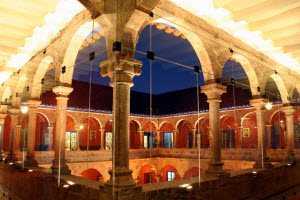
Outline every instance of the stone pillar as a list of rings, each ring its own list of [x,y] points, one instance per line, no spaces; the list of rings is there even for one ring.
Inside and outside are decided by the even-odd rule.
[[[114,186],[118,188],[125,187],[129,187],[137,184],[131,179],[132,170],[129,169],[129,136],[130,132],[129,128],[130,120],[130,89],[133,85],[132,78],[136,75],[140,75],[142,62],[133,59],[120,54],[117,54],[116,56],[109,59],[105,61],[100,64],[101,68],[101,76],[108,76],[112,79],[110,84],[113,88],[113,120],[114,124],[113,129],[113,136],[114,140],[113,149],[113,161],[114,165],[112,170],[109,170],[110,178],[105,184],[107,186]]]
[[[243,126],[242,125],[238,125],[239,133],[239,138],[240,140],[238,148],[243,148]]]
[[[210,146],[210,157],[209,166],[207,170],[206,171],[207,174],[213,174],[218,175],[226,173],[226,170],[223,169],[223,162],[221,162],[221,140],[220,117],[220,109],[221,95],[226,92],[226,86],[222,86],[221,84],[216,83],[212,83],[204,86],[201,86],[201,92],[206,94],[207,98],[207,102],[209,103],[209,124]]]
[[[288,152],[287,159],[285,160],[290,161],[294,161],[295,159],[295,147],[294,130],[294,126],[293,115],[295,110],[294,110],[292,106],[286,106],[282,108],[282,110],[285,114],[286,120],[287,140],[287,146]]]
[[[81,131],[80,126],[76,126],[76,151],[80,151],[80,142],[79,144],[80,139],[80,135]]]
[[[144,131],[140,131],[140,149],[144,149]]]
[[[0,113],[0,157],[1,161],[3,157],[2,158],[2,154],[4,153],[3,145],[3,141],[4,129],[5,119],[7,115],[6,113]]]
[[[266,144],[265,125],[265,103],[268,101],[265,99],[253,99],[255,100],[250,100],[250,104],[255,108],[257,125],[258,145],[258,155],[257,160],[254,166],[254,168],[260,168],[269,167],[272,165],[271,164],[268,160],[270,159],[267,157],[266,148]]]
[[[28,109],[28,127],[27,146],[26,144],[27,153],[26,158],[24,162],[24,166],[27,167],[37,167],[38,165],[37,160],[36,162],[34,151],[35,153],[35,142],[36,126],[36,122],[38,106],[40,105],[41,101],[33,100],[31,100],[27,102],[29,108]]]
[[[100,150],[105,150],[105,129],[100,129],[101,144]]]
[[[73,90],[73,88],[64,86],[57,86],[52,89],[52,90],[56,95],[57,102],[56,115],[56,129],[55,144],[54,151],[55,149],[53,164],[51,167],[53,175],[54,174],[70,174],[71,172],[68,167],[66,163],[65,156],[65,147],[66,125],[66,118],[67,106],[68,96]]]
[[[20,112],[20,109],[18,108],[10,108],[8,111],[9,115],[10,113],[11,121],[11,127],[9,133],[9,145],[7,157],[5,159],[9,161],[16,161],[17,159],[16,154],[15,156],[16,144],[16,137],[13,137],[13,132],[15,136],[16,126],[18,123],[18,116]]]
[[[16,143],[15,148],[15,152],[18,153],[20,152],[20,134],[22,126],[23,125],[16,125],[15,132],[15,145]]]
[[[272,148],[271,141],[271,124],[267,124],[269,125],[266,125],[267,129],[268,139],[268,145],[267,149],[271,149]]]
[[[48,128],[49,138],[48,151],[52,151],[53,149],[52,150],[53,140],[53,123],[50,123],[49,127]]]
[[[193,140],[192,148],[197,148],[196,143],[197,138],[196,137],[196,133],[197,129],[195,128],[193,129],[192,130],[193,134],[192,132],[193,136],[192,134]],[[201,148],[201,147],[200,146],[200,148]]]
[[[174,142],[173,147],[173,148],[177,148],[177,134],[178,130],[174,129],[173,132],[173,144]]]
[[[160,137],[161,131],[159,130],[156,131],[157,135],[157,148],[160,148],[161,146],[161,141]]]

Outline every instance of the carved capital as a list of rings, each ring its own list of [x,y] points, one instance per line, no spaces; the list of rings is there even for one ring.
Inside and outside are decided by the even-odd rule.
[[[201,87],[201,92],[205,94],[206,94],[208,101],[213,100],[220,100],[221,102],[221,95],[227,91],[227,87],[222,85],[218,83],[212,83],[202,86]]]
[[[73,90],[73,88],[64,86],[57,86],[53,88],[52,87],[52,91],[58,96],[56,97],[67,97]]]
[[[35,100],[30,100],[25,103],[28,104],[29,108],[37,108],[41,103],[41,101]]]
[[[269,100],[262,98],[258,98],[260,99],[256,99],[250,100],[250,104],[258,111],[261,110],[265,110],[265,108],[266,110],[265,105],[268,101]]]
[[[295,111],[295,109],[291,106],[284,106],[286,107],[282,107],[281,109],[285,114],[287,116],[293,116],[293,114]]]
[[[120,55],[117,55],[116,58],[106,60],[101,63],[100,64],[101,70],[101,74],[103,77],[108,76],[112,79],[110,85],[113,86],[115,82],[118,84],[128,84],[133,85],[132,80],[133,76],[138,76],[141,74],[142,70],[141,71],[142,61],[137,60]]]

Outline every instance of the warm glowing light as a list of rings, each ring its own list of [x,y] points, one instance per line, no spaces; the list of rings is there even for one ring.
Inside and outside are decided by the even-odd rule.
[[[31,169],[29,169],[28,172],[33,172],[33,170]]]
[[[83,125],[80,125],[79,129],[80,127],[81,131],[83,129]]]
[[[188,184],[183,184],[178,187],[185,188],[189,186],[189,184]]]
[[[67,181],[69,185],[75,185],[76,183],[72,181]]]
[[[272,103],[268,101],[265,105],[265,106],[267,110],[271,110],[272,108]]]
[[[21,107],[21,111],[24,115],[25,114],[28,112],[28,106],[23,106]]]
[[[109,121],[111,122],[114,121],[110,119]]]
[[[254,174],[257,174],[257,172],[255,171],[251,172]]]
[[[192,189],[192,186],[188,186],[185,188],[189,189]]]
[[[64,188],[68,188],[70,186],[66,184],[67,185],[63,185]]]
[[[215,25],[236,37],[257,50],[269,56],[281,64],[299,73],[300,69],[295,66],[300,66],[299,60],[292,58],[292,56],[284,53],[281,47],[274,47],[274,44],[272,40],[263,40],[262,34],[259,30],[251,32],[249,28],[248,23],[244,21],[235,22],[232,17],[231,12],[223,8],[215,8],[214,5],[213,0],[200,1],[190,0],[169,0],[182,8],[192,13],[214,25]],[[276,56],[273,54],[276,53]]]
[[[8,164],[13,165],[12,161],[11,163]]]
[[[280,120],[281,123],[283,123],[283,120]]]

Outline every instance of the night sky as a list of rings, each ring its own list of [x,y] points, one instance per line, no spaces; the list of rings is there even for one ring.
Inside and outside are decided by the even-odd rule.
[[[159,94],[193,87],[197,86],[196,75],[193,70],[168,62],[156,59],[152,62],[152,94]],[[163,30],[159,30],[153,25],[151,29],[152,33],[152,50],[155,54],[155,56],[192,67],[195,65],[201,66],[200,62],[193,48],[187,39],[183,39],[172,34],[166,34]],[[133,78],[134,85],[131,89],[138,92],[150,93],[150,62],[147,60],[146,55],[136,52],[135,55],[135,59],[143,61],[142,74]],[[100,74],[100,69],[99,64],[103,61],[107,59],[107,53],[103,52],[95,56],[92,67],[92,83],[109,86],[110,78],[108,77],[102,77]],[[235,61],[228,60],[223,70],[223,77],[232,78],[230,77],[241,78],[245,78],[246,74],[240,64],[233,62]],[[74,80],[89,82],[90,61],[87,60],[75,66],[73,77]],[[141,33],[136,48],[137,51],[146,52],[150,49],[150,26],[147,26]],[[96,54],[106,49],[105,39],[102,36],[101,39],[95,41],[94,48]],[[79,52],[76,63],[88,57],[91,50],[91,45],[90,45]],[[201,72],[199,75],[199,85],[204,85],[203,76]]]

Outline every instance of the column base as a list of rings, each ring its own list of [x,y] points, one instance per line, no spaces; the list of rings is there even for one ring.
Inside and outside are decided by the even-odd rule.
[[[33,158],[26,158],[26,160],[24,160],[24,167],[38,167],[38,162]]]
[[[273,166],[269,160],[269,157],[265,157],[263,160],[263,164],[262,165],[262,161],[261,157],[259,157],[256,162],[253,166],[253,168],[272,168]]]
[[[136,182],[131,179],[131,175],[133,171],[129,169],[120,168],[116,168],[115,171],[115,178],[114,185],[112,180],[113,178],[113,171],[112,169],[107,172],[110,174],[110,178],[106,183],[105,181],[105,186],[118,188],[131,187],[136,186]]]
[[[209,162],[209,164],[208,162],[209,166],[207,170],[204,172],[208,175],[218,175],[216,176],[222,175],[227,173],[225,169],[223,169],[223,164],[225,163],[221,162]]]
[[[60,174],[64,174],[67,175],[71,174],[71,171],[66,163],[66,160],[60,160],[60,164],[59,165],[59,160],[55,160],[57,159],[53,160],[53,165],[49,168],[52,169],[52,174],[56,175],[60,173]]]

